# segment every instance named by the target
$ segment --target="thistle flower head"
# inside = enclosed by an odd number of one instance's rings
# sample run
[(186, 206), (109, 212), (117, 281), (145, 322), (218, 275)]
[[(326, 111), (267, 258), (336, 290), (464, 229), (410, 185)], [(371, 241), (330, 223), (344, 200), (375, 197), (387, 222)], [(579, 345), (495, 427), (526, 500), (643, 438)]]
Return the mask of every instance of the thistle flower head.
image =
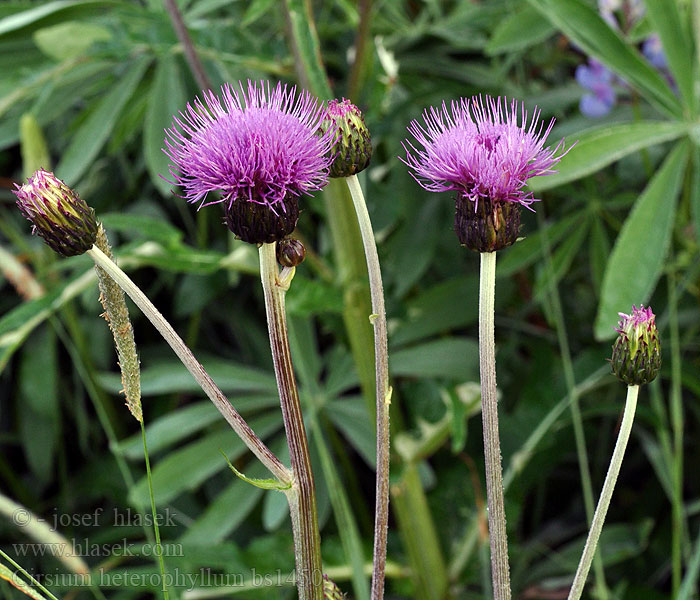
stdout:
[(411, 168), (411, 174), (424, 189), (434, 192), (456, 191), (456, 213), (455, 228), (461, 243), (480, 252), (497, 250), (515, 242), (519, 226), (519, 206), (529, 207), (537, 199), (524, 187), (530, 177), (549, 174), (562, 157), (563, 139), (554, 147), (544, 147), (545, 141), (553, 125), (554, 119), (545, 127), (536, 108), (530, 119), (522, 104), (488, 96), (452, 101), (449, 110), (445, 102), (441, 108), (431, 107), (423, 113), (423, 125), (414, 119), (407, 129), (422, 149), (417, 148), (409, 139), (404, 144), (406, 158), (401, 160)]
[[(274, 87), (268, 82), (248, 82), (246, 90), (240, 82), (238, 88), (225, 84), (222, 88), (220, 98), (210, 91), (203, 92), (203, 101), (198, 98), (174, 119), (171, 128), (167, 129), (164, 151), (171, 161), (169, 183), (183, 187), (185, 199), (201, 206), (221, 202), (225, 204), (227, 225), (246, 241), (257, 243), (274, 241), (293, 231), (298, 215), (297, 198), (326, 186), (332, 157), (331, 149), (336, 139), (336, 129), (317, 134), (326, 110), (307, 91), (297, 93), (296, 89), (278, 84)], [(209, 192), (221, 191), (221, 198), (210, 199)]]
[(306, 252), (304, 245), (300, 240), (292, 238), (285, 238), (277, 242), (276, 251), (276, 256), (278, 264), (283, 267), (295, 267), (300, 265), (305, 260)]
[(369, 165), (372, 153), (372, 146), (370, 134), (361, 111), (347, 99), (335, 100), (329, 101), (326, 113), (320, 129), (325, 132), (330, 129), (338, 129), (339, 136), (333, 150), (334, 159), (330, 171), (330, 177), (347, 177), (358, 173), (363, 170)]
[(419, 151), (410, 140), (405, 143), (406, 159), (402, 159), (413, 171), (412, 175), (425, 190), (436, 192), (453, 191), (476, 204), (483, 198), (494, 202), (514, 202), (528, 207), (538, 199), (523, 188), (530, 177), (552, 173), (562, 154), (557, 155), (563, 145), (563, 139), (555, 148), (543, 147), (554, 123), (554, 119), (545, 127), (539, 119), (539, 111), (535, 110), (530, 120), (523, 106), (512, 100), (509, 106), (506, 99), (487, 97), (455, 100), (448, 109), (444, 102), (440, 110), (432, 107), (423, 113), (424, 125), (414, 119), (407, 129), (424, 149)]
[(82, 254), (91, 248), (95, 243), (98, 227), (94, 211), (79, 196), (52, 173), (41, 169), (33, 174), (23, 186), (17, 185), (13, 191), (17, 198), (17, 204), (22, 214), (33, 224), (32, 233), (40, 235), (54, 251), (64, 256), (72, 256)]
[(655, 316), (650, 307), (644, 308), (642, 304), (638, 309), (635, 305), (631, 314), (619, 313), (620, 320), (616, 331), (620, 334), (614, 344), (611, 363), (614, 374), (621, 380), (629, 385), (639, 385), (651, 382), (657, 376), (661, 363), (660, 346), (658, 333), (655, 322)]
[(347, 597), (333, 581), (329, 579), (327, 575), (323, 575), (323, 594), (324, 600), (343, 600)]

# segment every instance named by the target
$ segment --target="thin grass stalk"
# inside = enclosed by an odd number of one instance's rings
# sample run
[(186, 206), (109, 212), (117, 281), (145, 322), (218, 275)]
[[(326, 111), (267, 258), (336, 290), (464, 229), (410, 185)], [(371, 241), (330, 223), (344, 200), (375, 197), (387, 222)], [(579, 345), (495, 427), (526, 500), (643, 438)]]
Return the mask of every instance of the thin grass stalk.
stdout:
[(506, 524), (498, 419), (498, 402), (496, 386), (494, 324), (496, 252), (481, 252), (479, 304), (479, 340), (482, 411), (489, 532), (494, 600), (510, 600), (511, 595)]
[[(569, 405), (574, 432), (574, 436), (585, 508), (587, 523), (590, 528), (594, 511), (593, 488), (584, 429), (572, 360), (561, 301), (557, 284), (555, 277), (549, 241), (541, 212), (537, 212), (538, 220), (540, 225), (541, 239), (547, 273), (550, 280), (549, 291), (550, 298), (565, 379), (570, 401)], [(598, 600), (608, 600), (609, 592), (606, 582), (603, 562), (600, 554), (595, 554), (593, 564)]]
[(581, 597), (609, 506), (632, 428), (639, 390), (639, 386), (633, 385), (627, 387), (627, 397), (622, 421), (614, 450), (588, 536), (574, 579), (569, 595), (567, 600), (577, 600)]
[(93, 246), (87, 253), (97, 265), (109, 274), (142, 311), (171, 347), (200, 386), (232, 428), (246, 445), (281, 483), (290, 483), (291, 473), (268, 448), (231, 404), (169, 323), (145, 295), (127, 275), (97, 247)]
[(263, 243), (259, 249), (261, 282), (263, 288), (270, 342), (292, 470), (292, 487), (287, 492), (291, 515), (294, 539), (297, 583), (300, 600), (323, 600), (323, 579), (315, 487), (312, 471), (307, 437), (291, 358), (285, 308), (285, 295), (294, 273), (294, 268), (278, 272), (276, 256), (276, 243)]

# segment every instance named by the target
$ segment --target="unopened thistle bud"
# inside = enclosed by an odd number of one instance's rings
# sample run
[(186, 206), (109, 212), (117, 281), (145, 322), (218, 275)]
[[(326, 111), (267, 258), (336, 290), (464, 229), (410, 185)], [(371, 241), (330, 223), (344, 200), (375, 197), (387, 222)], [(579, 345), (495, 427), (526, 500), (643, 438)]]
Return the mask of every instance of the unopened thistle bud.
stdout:
[(64, 256), (72, 256), (82, 254), (91, 248), (95, 243), (98, 227), (94, 211), (72, 190), (50, 172), (40, 169), (31, 176), (25, 184), (12, 191), (17, 197), (17, 204), (22, 214), (33, 223), (33, 233), (40, 235), (53, 250)]
[(372, 146), (370, 134), (360, 110), (347, 99), (329, 101), (326, 114), (320, 130), (324, 133), (334, 128), (338, 130), (338, 138), (331, 152), (336, 155), (330, 169), (330, 177), (336, 178), (354, 175), (365, 169), (369, 165), (372, 153)]
[(333, 581), (329, 579), (327, 575), (324, 575), (323, 587), (324, 593), (324, 600), (343, 600), (347, 597), (340, 589)]
[(299, 265), (304, 261), (306, 253), (304, 245), (300, 240), (291, 238), (286, 238), (277, 242), (276, 251), (276, 256), (278, 264), (283, 267), (295, 267)]
[(230, 202), (224, 213), (224, 220), (228, 228), (243, 241), (254, 244), (269, 243), (281, 240), (291, 233), (295, 229), (299, 216), (299, 208), (296, 196), (288, 195), (273, 206), (253, 201), (237, 200)]
[(642, 304), (639, 309), (634, 306), (631, 315), (619, 313), (621, 319), (616, 330), (620, 334), (612, 347), (612, 358), (611, 362), (613, 373), (622, 381), (630, 385), (639, 385), (651, 382), (656, 378), (661, 364), (660, 343), (654, 315), (650, 307), (644, 308)]
[(455, 231), (461, 244), (469, 249), (479, 252), (493, 252), (508, 247), (516, 242), (520, 227), (520, 204), (515, 202), (493, 202), (487, 198), (480, 199), (476, 204), (460, 195), (456, 197), (455, 216)]

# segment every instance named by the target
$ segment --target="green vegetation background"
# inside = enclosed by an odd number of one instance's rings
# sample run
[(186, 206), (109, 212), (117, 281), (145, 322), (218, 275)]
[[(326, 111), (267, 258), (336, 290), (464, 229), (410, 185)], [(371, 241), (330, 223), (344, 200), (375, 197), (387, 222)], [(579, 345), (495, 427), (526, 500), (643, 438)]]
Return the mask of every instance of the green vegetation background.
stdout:
[[(487, 598), (489, 554), (484, 539), (482, 450), (478, 401), (477, 309), (478, 257), (459, 247), (452, 230), (452, 198), (422, 191), (399, 161), (407, 126), (425, 107), (472, 94), (507, 95), (558, 120), (549, 142), (579, 140), (556, 175), (532, 183), (542, 202), (523, 215), (522, 241), (499, 254), (496, 299), (497, 370), (501, 401), (501, 431), (514, 594), (518, 598), (564, 598), (584, 541), (586, 522), (574, 424), (579, 406), (594, 493), (601, 488), (626, 393), (606, 367), (617, 312), (650, 302), (660, 325), (664, 363), (659, 378), (642, 390), (637, 420), (601, 543), (610, 598), (695, 598), (700, 557), (699, 409), (700, 183), (698, 104), (698, 2), (687, 0), (646, 0), (646, 16), (634, 30), (620, 34), (598, 17), (595, 3), (581, 0), (392, 1), (339, 2), (192, 0), (178, 3), (212, 86), (251, 78), (301, 82), (317, 94), (349, 97), (364, 110), (376, 152), (362, 177), (379, 247), (387, 298), (395, 413), (388, 598)], [(11, 186), (40, 166), (52, 169), (98, 211), (121, 263), (189, 343), (231, 400), (275, 450), (285, 453), (254, 249), (232, 239), (216, 206), (196, 213), (164, 181), (163, 129), (199, 90), (161, 0), (60, 0), (0, 3), (0, 493), (39, 515), (75, 545), (89, 567), (114, 576), (98, 579), (106, 596), (123, 599), (157, 596), (148, 529), (134, 518), (148, 501), (139, 429), (123, 405), (114, 349), (101, 312), (89, 258), (58, 259), (34, 237), (14, 206)], [(368, 598), (362, 564), (371, 561), (374, 439), (367, 370), (372, 362), (361, 247), (336, 234), (350, 223), (342, 191), (335, 185), (305, 201), (298, 229), (309, 254), (288, 295), (294, 354), (307, 415), (319, 495), (324, 560), (329, 572), (354, 599)], [(203, 598), (217, 590), (201, 574), (234, 574), (240, 598), (287, 598), (296, 595), (286, 576), (294, 564), (285, 498), (238, 481), (226, 467), (220, 448), (250, 477), (264, 475), (146, 320), (131, 307), (143, 371), (144, 412), (154, 467), (154, 482), (170, 573), (198, 575), (198, 592), (174, 589), (179, 598)], [(595, 122), (580, 115), (574, 69), (591, 55), (627, 82), (612, 113)], [(0, 548), (34, 574), (68, 574), (71, 563), (17, 548), (33, 540), (11, 514), (0, 515)], [(639, 42), (653, 31), (659, 32), (676, 86), (672, 87), (640, 56)], [(59, 584), (50, 588), (62, 598), (100, 596), (94, 589)], [(125, 571), (143, 578), (127, 585), (115, 578)], [(273, 587), (255, 586), (260, 574), (272, 574)], [(1, 581), (0, 597), (20, 597)], [(134, 556), (117, 555), (125, 542)]]

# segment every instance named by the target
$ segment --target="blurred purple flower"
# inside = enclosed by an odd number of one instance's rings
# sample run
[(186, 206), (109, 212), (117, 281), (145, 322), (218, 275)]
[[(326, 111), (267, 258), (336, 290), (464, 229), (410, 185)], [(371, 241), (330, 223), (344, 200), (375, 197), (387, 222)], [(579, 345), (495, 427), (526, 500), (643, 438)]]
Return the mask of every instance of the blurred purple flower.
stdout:
[[(320, 189), (326, 185), (330, 165), (334, 157), (330, 151), (336, 139), (336, 130), (330, 129), (320, 136), (318, 130), (327, 109), (305, 90), (297, 95), (296, 89), (278, 84), (273, 88), (269, 82), (249, 82), (245, 91), (240, 81), (237, 89), (226, 83), (222, 88), (222, 100), (210, 90), (203, 92), (204, 103), (198, 98), (174, 119), (172, 127), (167, 129), (164, 152), (171, 159), (169, 183), (183, 187), (186, 199), (201, 206), (225, 201), (229, 209), (234, 202), (245, 201), (268, 206), (272, 211), (289, 196), (296, 196)], [(221, 189), (222, 198), (207, 201), (207, 193)]]
[(652, 65), (658, 69), (663, 71), (667, 70), (668, 65), (660, 38), (657, 34), (653, 34), (645, 40), (642, 45), (642, 53)]
[(595, 59), (589, 59), (588, 65), (579, 65), (576, 70), (576, 79), (580, 85), (591, 92), (583, 95), (580, 102), (580, 109), (583, 114), (592, 118), (597, 118), (608, 114), (615, 104), (616, 100), (616, 94), (612, 84), (614, 80), (614, 74)]
[(444, 102), (440, 108), (431, 107), (423, 112), (424, 125), (414, 119), (407, 129), (424, 149), (418, 150), (409, 139), (403, 144), (407, 159), (400, 159), (413, 170), (411, 174), (424, 189), (434, 192), (455, 191), (462, 197), (477, 204), (480, 198), (488, 198), (492, 203), (515, 202), (527, 207), (536, 200), (531, 192), (522, 189), (530, 177), (552, 173), (563, 154), (557, 154), (563, 147), (563, 139), (554, 147), (543, 147), (554, 122), (553, 118), (546, 128), (539, 118), (539, 112), (536, 108), (530, 120), (523, 106), (514, 101), (508, 105), (506, 98), (464, 98), (452, 102), (449, 110)]

